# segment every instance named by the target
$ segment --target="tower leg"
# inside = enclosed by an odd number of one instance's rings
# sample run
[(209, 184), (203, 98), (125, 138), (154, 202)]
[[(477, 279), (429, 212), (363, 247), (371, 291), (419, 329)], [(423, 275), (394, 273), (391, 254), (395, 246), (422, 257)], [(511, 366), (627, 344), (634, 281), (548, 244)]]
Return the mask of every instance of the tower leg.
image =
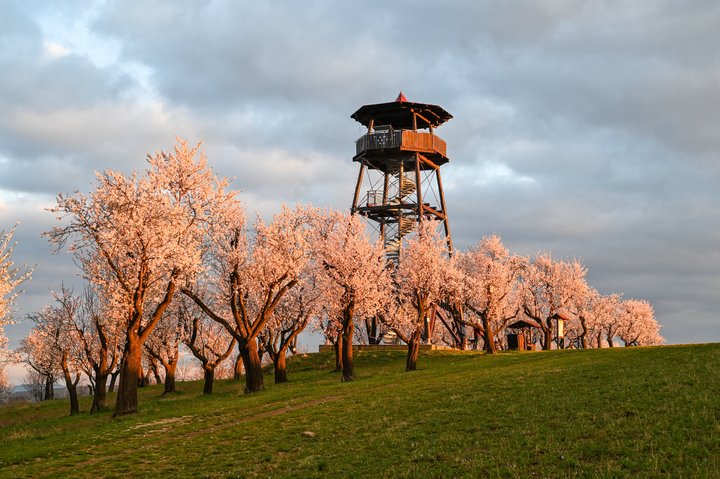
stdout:
[(417, 220), (419, 224), (423, 219), (423, 200), (421, 184), (421, 178), (420, 161), (419, 154), (415, 152), (415, 179), (416, 183), (417, 205), (417, 213), (418, 217)]
[[(383, 194), (382, 201), (382, 205), (387, 207), (388, 201), (389, 187), (390, 175), (388, 171), (385, 171), (384, 176)], [(385, 247), (386, 227), (386, 218), (383, 217), (380, 223), (380, 241), (384, 248)]]
[(357, 211), (358, 203), (359, 196), (363, 178), (365, 168), (366, 168), (364, 161), (361, 164), (354, 194), (351, 212), (353, 215)]
[(444, 217), (443, 221), (443, 225), (446, 237), (448, 248), (449, 254), (452, 255), (453, 251), (453, 247), (447, 211), (445, 202), (444, 191), (442, 185), (441, 175), (438, 167), (435, 171), (436, 178), (440, 200), (442, 212)]

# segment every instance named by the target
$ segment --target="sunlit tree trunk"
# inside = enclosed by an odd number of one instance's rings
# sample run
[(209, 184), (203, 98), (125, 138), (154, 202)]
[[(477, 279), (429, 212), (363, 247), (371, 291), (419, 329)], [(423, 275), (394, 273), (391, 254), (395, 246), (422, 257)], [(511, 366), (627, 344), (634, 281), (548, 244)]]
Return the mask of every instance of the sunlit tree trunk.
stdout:
[(240, 339), (239, 344), (241, 351), (242, 360), (245, 371), (245, 376), (246, 382), (245, 393), (252, 393), (264, 390), (263, 375), (260, 357), (259, 354), (257, 341), (254, 339), (247, 341)]
[(494, 333), (491, 322), (489, 319), (488, 314), (482, 314), (483, 331), (483, 335), (485, 350), (487, 354), (495, 354), (496, 352)]
[(551, 319), (547, 318), (546, 321), (546, 326), (541, 323), (543, 334), (543, 350), (550, 350), (552, 342), (552, 332)]
[(350, 381), (354, 380), (353, 347), (353, 340), (354, 326), (352, 318), (353, 314), (353, 308), (352, 304), (345, 308), (343, 315), (342, 348), (342, 361), (343, 381)]
[(164, 390), (163, 395), (176, 392), (176, 383), (175, 374), (177, 366), (177, 360), (166, 361), (168, 362), (163, 361), (162, 365), (163, 365), (165, 372)]
[(234, 368), (233, 376), (233, 380), (238, 381), (240, 380), (243, 374), (243, 361), (242, 354), (239, 353), (235, 361)]
[(142, 377), (142, 347), (138, 335), (130, 330), (127, 336), (126, 344), (121, 364), (117, 397), (114, 417), (137, 412), (138, 408), (137, 392), (139, 384), (138, 378)]
[(421, 342), (422, 330), (418, 329), (412, 334), (408, 343), (408, 353), (406, 363), (406, 371), (413, 371), (417, 369), (417, 362), (419, 354), (420, 344)]
[(333, 348), (335, 353), (335, 372), (341, 372), (343, 369), (342, 354), (343, 356), (343, 349), (342, 345), (343, 341), (343, 337), (342, 333), (340, 333), (333, 344)]
[(584, 350), (588, 348), (588, 344), (587, 333), (588, 335), (586, 320), (582, 315), (579, 319), (581, 324), (582, 330), (582, 332), (580, 336), (580, 342), (581, 346)]
[(274, 364), (275, 376), (275, 384), (287, 382), (286, 356), (286, 349), (282, 348), (278, 353), (273, 359)]

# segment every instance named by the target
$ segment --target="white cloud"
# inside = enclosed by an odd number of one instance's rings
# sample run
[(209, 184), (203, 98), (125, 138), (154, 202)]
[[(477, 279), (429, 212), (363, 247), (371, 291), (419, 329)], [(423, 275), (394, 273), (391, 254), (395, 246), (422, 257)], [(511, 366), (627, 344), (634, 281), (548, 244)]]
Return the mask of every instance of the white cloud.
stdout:
[(43, 41), (43, 49), (46, 55), (50, 58), (60, 58), (66, 56), (70, 54), (70, 50), (62, 45), (58, 43), (49, 41)]

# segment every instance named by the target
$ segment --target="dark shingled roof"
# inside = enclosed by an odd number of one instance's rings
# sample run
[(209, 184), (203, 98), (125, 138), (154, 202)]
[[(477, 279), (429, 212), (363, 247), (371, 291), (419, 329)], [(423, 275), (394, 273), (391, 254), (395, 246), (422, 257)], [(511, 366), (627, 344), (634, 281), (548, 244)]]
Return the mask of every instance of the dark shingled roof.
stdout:
[(374, 119), (374, 125), (390, 125), (396, 129), (413, 129), (412, 121), (413, 113), (417, 113), (417, 128), (420, 129), (433, 127), (434, 128), (442, 124), (452, 118), (452, 115), (438, 105), (434, 105), (411, 102), (407, 101), (402, 93), (398, 97), (398, 101), (369, 105), (365, 105), (358, 109), (351, 117), (365, 126), (369, 128), (370, 121)]
[(519, 329), (522, 328), (540, 328), (540, 325), (536, 322), (535, 321), (528, 318), (528, 319), (523, 320), (519, 320), (511, 324), (507, 324), (507, 328)]

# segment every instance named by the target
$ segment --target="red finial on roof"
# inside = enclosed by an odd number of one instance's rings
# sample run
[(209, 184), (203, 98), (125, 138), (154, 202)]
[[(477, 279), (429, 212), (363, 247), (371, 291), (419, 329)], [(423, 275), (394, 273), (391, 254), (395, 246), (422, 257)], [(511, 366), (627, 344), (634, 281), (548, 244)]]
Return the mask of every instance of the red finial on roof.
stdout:
[(395, 101), (398, 102), (406, 102), (408, 101), (404, 95), (402, 91), (401, 91)]

